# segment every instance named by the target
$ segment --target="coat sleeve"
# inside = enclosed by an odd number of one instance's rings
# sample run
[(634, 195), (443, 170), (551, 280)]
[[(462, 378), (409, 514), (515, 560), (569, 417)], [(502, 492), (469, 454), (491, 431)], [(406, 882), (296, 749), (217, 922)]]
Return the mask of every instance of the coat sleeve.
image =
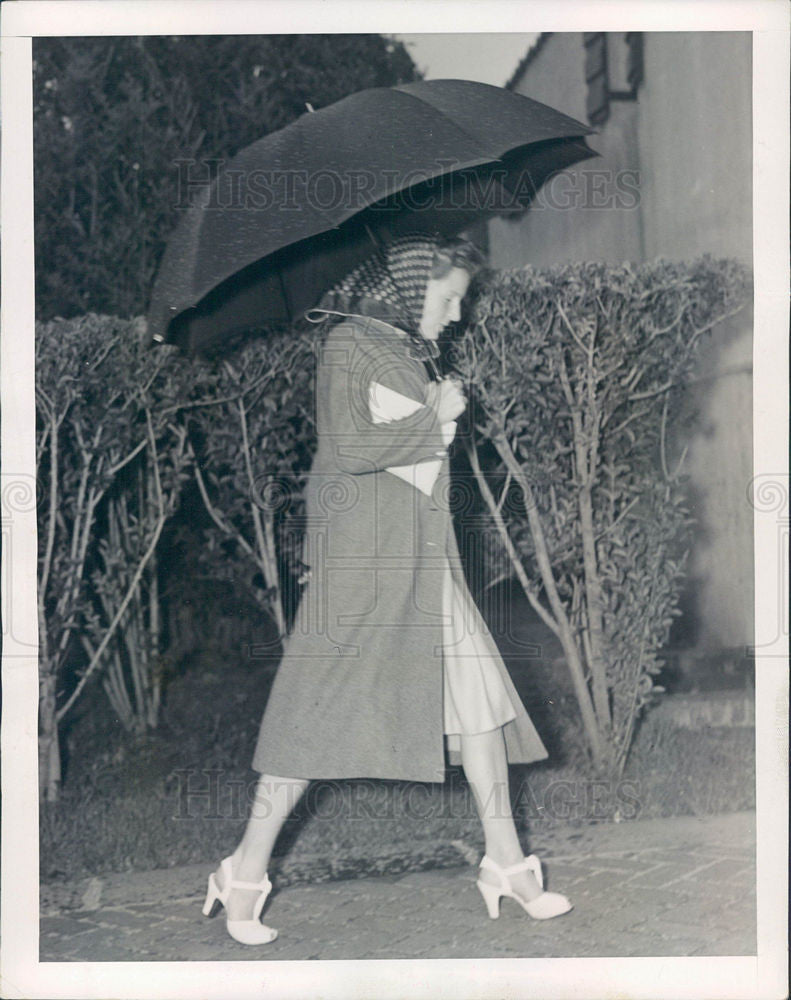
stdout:
[(350, 474), (364, 474), (398, 466), (433, 460), (446, 454), (446, 446), (436, 411), (428, 405), (421, 405), (413, 414), (384, 423), (375, 423), (370, 412), (369, 395), (371, 384), (376, 382), (417, 400), (425, 400), (428, 383), (419, 381), (410, 365), (398, 365), (398, 360), (361, 338), (343, 340), (336, 338), (327, 350), (319, 370), (317, 423), (319, 434), (332, 449), (338, 468)]

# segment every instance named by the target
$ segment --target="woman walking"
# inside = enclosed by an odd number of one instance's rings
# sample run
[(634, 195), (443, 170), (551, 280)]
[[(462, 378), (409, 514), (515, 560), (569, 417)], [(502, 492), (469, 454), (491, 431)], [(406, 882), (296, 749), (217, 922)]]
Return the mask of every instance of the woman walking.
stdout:
[(445, 747), (450, 763), (462, 765), (484, 828), (485, 848), (477, 882), (491, 917), (498, 916), (500, 896), (512, 896), (533, 918), (544, 919), (566, 913), (572, 906), (564, 896), (544, 891), (540, 863), (534, 855), (524, 858), (510, 808), (507, 764), (535, 762), (548, 756), (465, 583), (450, 512), (448, 447), (467, 402), (457, 382), (439, 376), (437, 338), (448, 323), (457, 321), (471, 277), (482, 264), (479, 251), (468, 241), (413, 234), (388, 243), (324, 296), (316, 312), (337, 319), (321, 345), (316, 380), (317, 445), (306, 489), (305, 560), (311, 570), (261, 723), (252, 766), (260, 775), (248, 824), (238, 848), (210, 875), (204, 913), (211, 915), (224, 905), (229, 934), (242, 943), (263, 944), (278, 934), (259, 920), (271, 886), (266, 872), (275, 842), (288, 815), (312, 779), (380, 778), (430, 782), (445, 780)]

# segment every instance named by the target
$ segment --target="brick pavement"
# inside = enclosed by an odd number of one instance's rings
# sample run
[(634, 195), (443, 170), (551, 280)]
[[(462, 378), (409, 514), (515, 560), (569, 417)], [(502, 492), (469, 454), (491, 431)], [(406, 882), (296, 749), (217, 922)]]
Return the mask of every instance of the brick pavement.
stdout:
[(145, 873), (114, 874), (74, 886), (71, 895), (54, 895), (42, 886), (40, 961), (130, 961), (372, 959), (748, 955), (756, 954), (755, 883), (755, 813), (737, 813), (717, 816), (685, 817), (564, 828), (535, 835), (529, 847), (543, 859), (548, 888), (567, 893), (574, 903), (574, 911), (552, 921), (533, 921), (511, 900), (503, 899), (500, 920), (490, 921), (476, 886), (474, 865), (382, 877), (288, 886), (272, 892), (263, 919), (280, 930), (278, 940), (256, 948), (238, 945), (225, 932), (222, 915), (210, 921), (200, 914), (207, 874), (213, 863)]

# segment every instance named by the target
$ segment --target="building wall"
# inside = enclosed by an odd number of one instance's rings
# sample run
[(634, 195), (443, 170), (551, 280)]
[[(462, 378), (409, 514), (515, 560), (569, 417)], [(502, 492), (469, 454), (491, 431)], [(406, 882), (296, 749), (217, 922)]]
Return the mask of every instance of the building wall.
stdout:
[[(665, 32), (644, 34), (644, 76), (634, 101), (611, 101), (609, 116), (588, 143), (602, 155), (573, 168), (542, 192), (537, 204), (520, 220), (494, 219), (489, 224), (489, 256), (495, 267), (548, 266), (579, 260), (632, 261), (693, 258), (705, 253), (752, 262), (751, 34), (728, 32)], [(701, 359), (698, 381), (689, 388), (688, 405), (698, 414), (686, 464), (699, 525), (692, 559), (688, 635), (699, 649), (745, 646), (753, 642), (753, 576), (752, 511), (746, 499), (752, 471), (752, 317), (744, 315), (717, 328)], [(585, 52), (582, 33), (549, 34), (513, 84), (513, 89), (586, 122)], [(622, 33), (607, 39), (613, 53), (626, 44)]]
[[(637, 138), (637, 105), (631, 102), (612, 103), (610, 119), (588, 143), (601, 155), (571, 169), (553, 180), (540, 192), (537, 201), (521, 219), (495, 219), (490, 222), (489, 246), (492, 264), (496, 267), (518, 266), (527, 263), (537, 266), (550, 266), (574, 260), (603, 260), (613, 262), (643, 259), (639, 213), (634, 206), (636, 199), (633, 189), (640, 165)], [(586, 122), (583, 37), (581, 33), (552, 33), (514, 90)]]
[(752, 262), (752, 216), (751, 35), (744, 32), (671, 32), (645, 35), (645, 78), (639, 92), (638, 145), (641, 152), (641, 201), (648, 260), (658, 255), (685, 259), (708, 252)]

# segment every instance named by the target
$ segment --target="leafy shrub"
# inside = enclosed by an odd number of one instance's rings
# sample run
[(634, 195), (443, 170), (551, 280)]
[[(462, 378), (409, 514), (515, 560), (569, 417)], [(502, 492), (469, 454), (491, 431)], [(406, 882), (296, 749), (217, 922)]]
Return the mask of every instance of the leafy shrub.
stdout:
[[(304, 471), (310, 460), (313, 427), (312, 386), (313, 367), (312, 332), (297, 328), (270, 332), (266, 337), (247, 342), (215, 367), (214, 398), (190, 410), (189, 422), (199, 455), (195, 471), (200, 494), (211, 521), (202, 550), (212, 572), (249, 580), (249, 589), (271, 613), (281, 637), (286, 630), (281, 557), (289, 557), (292, 565), (298, 560), (301, 536), (298, 526)], [(260, 573), (261, 586), (254, 585)]]
[[(455, 366), (466, 378), (472, 398), (469, 416), (474, 434), (463, 439), (503, 550), (531, 605), (560, 640), (571, 673), (593, 762), (600, 769), (622, 772), (638, 716), (648, 701), (678, 603), (686, 562), (689, 517), (682, 471), (685, 448), (676, 456), (678, 398), (693, 369), (701, 339), (746, 303), (749, 277), (738, 263), (705, 258), (691, 263), (659, 262), (637, 266), (587, 263), (540, 271), (527, 268), (484, 274), (466, 333), (453, 348)], [(488, 439), (499, 457), (495, 468), (484, 471), (476, 448)]]
[(123, 727), (142, 733), (156, 726), (164, 676), (168, 665), (162, 597), (168, 582), (157, 555), (166, 524), (190, 523), (181, 503), (186, 486), (195, 479), (210, 517), (200, 548), (210, 577), (223, 579), (262, 574), (264, 587), (250, 586), (262, 610), (273, 615), (277, 637), (284, 632), (280, 565), (290, 543), (297, 549), (300, 471), (309, 459), (312, 425), (309, 387), (312, 331), (279, 332), (236, 349), (222, 362), (187, 359), (170, 347), (149, 348), (140, 322), (93, 315), (36, 326), (37, 471), (39, 495), (40, 747), (42, 795), (55, 799), (61, 777), (58, 730), (93, 679), (99, 679)]
[[(40, 757), (43, 793), (54, 798), (60, 777), (57, 728), (81, 694), (90, 677), (109, 661), (116, 666), (109, 676), (119, 699), (133, 686), (138, 710), (150, 716), (156, 711), (156, 645), (122, 643), (125, 629), (135, 628), (156, 637), (156, 612), (151, 618), (152, 559), (163, 528), (175, 507), (188, 471), (183, 431), (173, 421), (174, 408), (188, 391), (189, 366), (173, 362), (168, 352), (152, 353), (143, 343), (139, 323), (90, 314), (71, 321), (56, 320), (36, 327), (37, 473), (39, 500)], [(87, 663), (80, 659), (79, 644), (88, 655)], [(126, 657), (126, 681), (120, 663)]]

